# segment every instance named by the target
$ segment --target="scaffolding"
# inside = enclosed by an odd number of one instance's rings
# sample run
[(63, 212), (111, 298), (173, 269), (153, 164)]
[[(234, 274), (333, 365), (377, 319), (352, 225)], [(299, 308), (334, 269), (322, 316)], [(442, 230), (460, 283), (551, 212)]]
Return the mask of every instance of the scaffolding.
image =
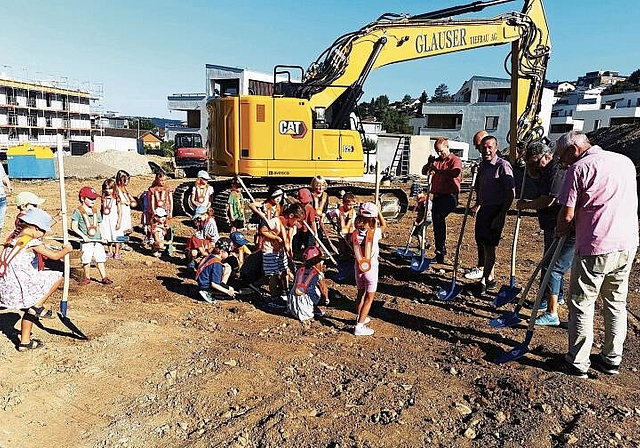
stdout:
[(36, 80), (30, 79), (25, 69), (23, 78), (16, 78), (6, 71), (7, 66), (0, 66), (0, 151), (5, 151), (12, 146), (28, 143), (56, 148), (58, 136), (62, 137), (63, 147), (69, 148), (69, 141), (91, 141), (91, 136), (96, 132), (94, 124), (95, 117), (100, 115), (103, 92), (102, 84), (87, 82), (82, 83), (63, 77)]

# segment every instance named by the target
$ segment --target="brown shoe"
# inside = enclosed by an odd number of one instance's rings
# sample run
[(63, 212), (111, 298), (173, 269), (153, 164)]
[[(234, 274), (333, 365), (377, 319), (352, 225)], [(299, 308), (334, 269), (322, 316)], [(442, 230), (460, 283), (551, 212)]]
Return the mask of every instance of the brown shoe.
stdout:
[(107, 277), (104, 277), (102, 280), (102, 284), (109, 285), (113, 283), (113, 281)]

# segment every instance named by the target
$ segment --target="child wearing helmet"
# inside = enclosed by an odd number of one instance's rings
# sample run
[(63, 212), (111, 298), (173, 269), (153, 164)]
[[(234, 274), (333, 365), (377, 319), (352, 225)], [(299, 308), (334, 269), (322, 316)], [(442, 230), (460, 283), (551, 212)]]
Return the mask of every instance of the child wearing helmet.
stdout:
[(212, 253), (201, 261), (196, 271), (196, 280), (198, 284), (198, 293), (207, 303), (215, 303), (216, 299), (226, 296), (233, 298), (235, 295), (235, 290), (230, 286), (227, 283), (231, 274), (231, 267), (225, 262), (231, 250), (232, 243), (230, 239), (226, 237), (222, 237), (216, 241)]
[(355, 258), (355, 267), (357, 291), (356, 310), (356, 325), (354, 331), (355, 336), (372, 335), (375, 331), (367, 326), (370, 321), (368, 314), (374, 299), (378, 281), (378, 269), (379, 243), (387, 226), (385, 220), (375, 203), (367, 202), (360, 205), (359, 212), (354, 222), (355, 228), (351, 235)]
[(296, 272), (294, 283), (289, 291), (288, 296), (287, 304), (289, 312), (300, 321), (304, 321), (316, 317), (320, 317), (325, 314), (318, 306), (322, 298), (327, 298), (328, 292), (324, 276), (324, 263), (321, 250), (314, 246), (306, 249), (303, 255), (304, 263)]
[(100, 209), (96, 204), (96, 200), (99, 196), (97, 192), (90, 186), (85, 186), (80, 189), (79, 194), (80, 205), (74, 210), (71, 216), (71, 230), (83, 240), (81, 261), (83, 266), (84, 277), (79, 283), (84, 286), (91, 282), (90, 275), (91, 260), (95, 260), (97, 268), (101, 277), (101, 283), (108, 285), (114, 283), (107, 276), (105, 267), (106, 253), (102, 241), (102, 236), (100, 232), (100, 224), (102, 220)]
[[(211, 198), (214, 193), (214, 188), (207, 182), (212, 179), (206, 170), (200, 170), (197, 174), (197, 178), (191, 192), (189, 199), (191, 206), (195, 209), (202, 208), (206, 210), (211, 206)], [(198, 217), (194, 215), (194, 220)]]

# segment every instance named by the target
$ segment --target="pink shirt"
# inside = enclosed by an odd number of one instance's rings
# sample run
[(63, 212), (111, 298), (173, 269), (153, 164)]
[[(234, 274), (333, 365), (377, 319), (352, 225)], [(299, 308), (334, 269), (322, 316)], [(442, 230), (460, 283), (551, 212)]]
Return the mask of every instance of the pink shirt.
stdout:
[(568, 169), (558, 201), (562, 204), (575, 209), (574, 215), (576, 231), (576, 253), (580, 256), (598, 255), (636, 248), (639, 244), (638, 227), (638, 201), (636, 187), (636, 170), (631, 160), (625, 156), (608, 151), (594, 145), (588, 150), (573, 164)]

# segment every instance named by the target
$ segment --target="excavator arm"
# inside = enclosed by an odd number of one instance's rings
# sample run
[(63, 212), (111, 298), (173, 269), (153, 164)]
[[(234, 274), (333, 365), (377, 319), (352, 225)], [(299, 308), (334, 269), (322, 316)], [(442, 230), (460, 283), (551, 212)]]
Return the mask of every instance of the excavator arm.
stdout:
[(511, 58), (512, 90), (511, 129), (516, 131), (516, 137), (510, 136), (510, 159), (515, 160), (529, 141), (539, 139), (543, 132), (538, 115), (550, 48), (549, 32), (543, 6), (541, 0), (525, 0), (522, 11), (503, 14), (491, 19), (470, 19), (452, 20), (447, 17), (481, 9), (511, 0), (492, 0), (484, 2), (479, 1), (466, 5), (414, 16), (387, 14), (357, 31), (345, 35), (336, 40), (307, 70), (301, 83), (295, 92), (295, 96), (307, 99), (314, 113), (328, 116), (328, 128), (349, 129), (349, 116), (362, 92), (362, 86), (371, 71), (385, 65), (489, 46), (512, 43)]

